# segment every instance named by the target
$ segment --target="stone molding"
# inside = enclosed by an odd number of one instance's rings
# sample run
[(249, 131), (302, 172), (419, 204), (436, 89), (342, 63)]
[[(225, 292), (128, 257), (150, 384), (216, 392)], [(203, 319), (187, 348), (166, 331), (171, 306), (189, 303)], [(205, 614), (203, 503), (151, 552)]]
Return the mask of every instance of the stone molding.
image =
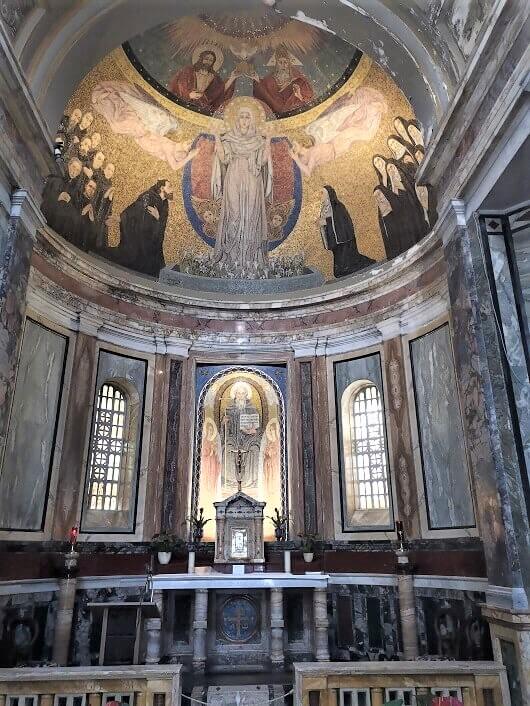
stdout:
[(212, 311), (218, 319), (228, 319), (241, 318), (241, 312), (248, 316), (261, 314), (262, 318), (276, 318), (278, 310), (282, 310), (285, 318), (294, 318), (311, 306), (311, 313), (316, 314), (326, 310), (326, 306), (332, 305), (335, 310), (363, 302), (412, 284), (435, 264), (444, 260), (439, 237), (440, 230), (437, 224), (431, 233), (411, 248), (392, 260), (377, 263), (365, 271), (301, 293), (290, 293), (288, 297), (259, 297), (252, 299), (208, 292), (195, 292), (166, 285), (110, 263), (101, 258), (85, 254), (73, 246), (47, 226), (40, 229), (36, 251), (46, 267), (41, 267), (38, 259), (33, 266), (44, 273), (50, 268), (95, 292), (112, 294), (146, 307), (175, 312), (212, 317)]
[(439, 204), (444, 205), (451, 196), (459, 195), (474, 173), (479, 162), (501, 128), (524, 89), (528, 66), (528, 45), (525, 41), (526, 25), (530, 12), (530, 5), (524, 0), (497, 0), (492, 12), (489, 23), (463, 76), (459, 88), (429, 145), (425, 158), (419, 170), (418, 179), (421, 183), (429, 183), (438, 189)]

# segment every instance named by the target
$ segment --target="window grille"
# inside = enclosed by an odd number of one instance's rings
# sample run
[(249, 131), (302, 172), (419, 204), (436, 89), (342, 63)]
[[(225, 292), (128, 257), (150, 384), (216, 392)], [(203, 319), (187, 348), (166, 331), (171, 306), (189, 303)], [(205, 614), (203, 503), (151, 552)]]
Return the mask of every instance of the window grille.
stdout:
[(349, 415), (351, 450), (351, 456), (353, 464), (354, 501), (356, 510), (366, 510), (389, 509), (389, 502), (385, 440), (382, 400), (376, 385), (369, 384), (363, 387), (351, 397)]
[(127, 401), (122, 391), (111, 383), (106, 383), (101, 386), (98, 394), (93, 428), (89, 472), (89, 491), (88, 506), (90, 510), (114, 511), (128, 509), (124, 506), (124, 492), (125, 478), (124, 467), (126, 463), (126, 433)]
[(6, 702), (6, 706), (37, 706), (38, 702), (38, 695), (33, 694), (31, 695), (7, 695)]
[(340, 689), (339, 694), (339, 706), (371, 706), (370, 689), (366, 688), (359, 688), (357, 689)]
[(402, 700), (402, 706), (416, 706), (415, 688), (385, 688), (385, 701), (393, 701)]
[(54, 706), (86, 706), (86, 694), (56, 694), (54, 700)]
[(431, 688), (431, 695), (438, 697), (451, 697), (462, 701), (462, 692), (460, 687), (450, 687), (444, 688), (438, 687)]

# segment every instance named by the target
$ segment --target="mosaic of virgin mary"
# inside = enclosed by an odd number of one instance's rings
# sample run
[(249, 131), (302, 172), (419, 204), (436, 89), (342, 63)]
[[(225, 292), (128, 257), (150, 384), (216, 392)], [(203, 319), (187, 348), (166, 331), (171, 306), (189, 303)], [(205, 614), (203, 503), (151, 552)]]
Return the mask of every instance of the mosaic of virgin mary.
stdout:
[(285, 239), (296, 223), (301, 205), (301, 172), (290, 156), (290, 143), (286, 137), (271, 138), (263, 105), (254, 98), (234, 98), (222, 113), (224, 119), (215, 135), (202, 133), (195, 142), (196, 157), (185, 168), (183, 178), (184, 202), (189, 219), (196, 231), (207, 244), (214, 247), (213, 260), (219, 269), (242, 277), (257, 276), (268, 267), (268, 252)]

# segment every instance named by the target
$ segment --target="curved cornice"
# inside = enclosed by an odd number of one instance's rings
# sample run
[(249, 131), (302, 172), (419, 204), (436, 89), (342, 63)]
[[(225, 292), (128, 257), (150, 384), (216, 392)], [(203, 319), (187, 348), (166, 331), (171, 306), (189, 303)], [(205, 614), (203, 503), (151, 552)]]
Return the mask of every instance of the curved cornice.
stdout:
[(46, 228), (39, 235), (33, 262), (28, 301), (30, 309), (47, 320), (73, 330), (83, 331), (102, 340), (133, 349), (186, 355), (190, 349), (208, 352), (214, 346), (216, 351), (294, 351), (296, 355), (307, 355), (318, 350), (341, 352), (372, 345), (386, 338), (421, 327), (447, 313), (446, 275), (443, 255), (437, 233), (433, 233), (405, 254), (388, 263), (378, 265), (363, 273), (289, 299), (272, 299), (246, 302), (241, 297), (221, 300), (211, 299), (165, 286), (82, 253)]

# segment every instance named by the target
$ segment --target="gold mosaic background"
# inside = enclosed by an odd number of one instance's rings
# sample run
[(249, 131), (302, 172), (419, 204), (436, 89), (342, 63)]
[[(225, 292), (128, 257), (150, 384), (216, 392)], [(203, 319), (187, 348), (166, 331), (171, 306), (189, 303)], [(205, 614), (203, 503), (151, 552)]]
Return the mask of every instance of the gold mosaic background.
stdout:
[[(361, 85), (375, 88), (385, 96), (389, 109), (383, 116), (376, 137), (369, 142), (355, 143), (349, 152), (331, 163), (318, 167), (310, 177), (302, 176), (303, 198), (300, 216), (291, 234), (271, 255), (305, 253), (307, 265), (320, 271), (328, 279), (333, 279), (333, 255), (323, 247), (317, 222), (321, 204), (321, 190), (324, 185), (331, 185), (348, 209), (354, 223), (358, 247), (361, 253), (377, 260), (386, 258), (379, 226), (377, 206), (373, 197), (373, 189), (379, 183), (371, 161), (374, 154), (393, 157), (385, 141), (394, 131), (393, 121), (397, 116), (412, 120), (415, 116), (409, 102), (388, 74), (365, 55), (357, 68), (345, 85), (326, 101), (301, 115), (274, 121), (272, 135), (284, 135), (306, 145), (307, 139), (303, 129), (341, 95)], [(110, 229), (110, 246), (119, 244), (119, 214), (144, 191), (159, 179), (170, 179), (174, 189), (164, 241), (164, 255), (168, 265), (178, 263), (185, 251), (206, 252), (211, 250), (195, 232), (186, 215), (182, 194), (182, 170), (174, 173), (167, 163), (147, 154), (130, 138), (114, 134), (103, 117), (94, 111), (95, 120), (89, 132), (100, 132), (102, 137), (101, 149), (116, 168), (113, 184), (115, 188), (112, 225)], [(83, 80), (69, 102), (65, 113), (79, 107), (82, 111), (92, 110), (91, 99), (92, 90), (101, 81), (115, 80), (126, 81), (139, 85), (180, 121), (181, 130), (171, 136), (177, 140), (194, 139), (199, 133), (207, 131), (214, 119), (186, 110), (156, 92), (137, 72), (120, 47), (105, 58)]]

